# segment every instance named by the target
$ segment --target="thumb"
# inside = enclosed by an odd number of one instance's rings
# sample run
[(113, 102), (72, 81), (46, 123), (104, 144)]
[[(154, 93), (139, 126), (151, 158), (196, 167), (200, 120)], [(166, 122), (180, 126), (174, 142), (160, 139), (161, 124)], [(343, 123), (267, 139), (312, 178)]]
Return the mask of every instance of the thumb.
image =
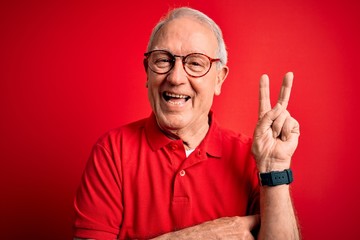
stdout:
[(254, 215), (249, 215), (242, 218), (245, 220), (245, 224), (247, 224), (249, 229), (251, 230), (249, 231), (256, 229), (260, 224), (260, 215), (258, 214)]

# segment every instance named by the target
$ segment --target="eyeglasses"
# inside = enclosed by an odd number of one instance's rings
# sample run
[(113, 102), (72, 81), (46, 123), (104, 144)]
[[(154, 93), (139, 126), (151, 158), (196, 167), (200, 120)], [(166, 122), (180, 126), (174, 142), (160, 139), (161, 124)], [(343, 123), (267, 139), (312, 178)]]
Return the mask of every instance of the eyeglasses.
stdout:
[(158, 74), (166, 74), (172, 70), (174, 66), (176, 61), (176, 57), (181, 58), (184, 70), (189, 76), (194, 77), (201, 77), (205, 75), (209, 72), (213, 62), (221, 61), (218, 59), (214, 59), (204, 54), (200, 53), (191, 53), (185, 56), (174, 55), (167, 51), (163, 50), (154, 50), (148, 52), (144, 54), (145, 57), (144, 62), (152, 71)]

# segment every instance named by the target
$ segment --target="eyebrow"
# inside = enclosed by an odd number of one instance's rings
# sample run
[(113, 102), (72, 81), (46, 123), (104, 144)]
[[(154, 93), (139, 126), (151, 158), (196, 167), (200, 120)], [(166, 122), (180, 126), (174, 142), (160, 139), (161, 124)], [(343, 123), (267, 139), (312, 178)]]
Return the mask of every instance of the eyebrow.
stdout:
[[(184, 51), (186, 52), (185, 54), (181, 54), (181, 56), (185, 56), (192, 53), (199, 53), (207, 55), (209, 54), (204, 52), (205, 51), (200, 51), (192, 50), (190, 51)], [(166, 48), (161, 48), (155, 47), (151, 50), (149, 51), (158, 50), (163, 50), (168, 52), (174, 55), (178, 55), (180, 54), (176, 54), (170, 50)]]

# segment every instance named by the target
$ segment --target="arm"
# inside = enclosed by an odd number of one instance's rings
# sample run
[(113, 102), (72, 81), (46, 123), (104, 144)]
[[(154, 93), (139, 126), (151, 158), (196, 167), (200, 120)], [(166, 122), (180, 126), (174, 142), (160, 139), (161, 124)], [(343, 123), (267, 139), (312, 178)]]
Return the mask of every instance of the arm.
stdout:
[[(215, 240), (221, 239), (232, 240), (254, 240), (251, 230), (255, 229), (259, 226), (260, 219), (259, 215), (250, 215), (252, 216), (238, 217), (226, 217), (217, 219), (210, 221), (191, 227), (181, 230), (164, 234), (152, 239), (155, 240), (162, 240), (179, 239), (196, 240), (200, 239)], [(93, 240), (91, 239), (75, 238), (72, 240)]]
[(94, 146), (88, 161), (79, 187), (74, 202), (74, 208), (75, 212), (74, 221), (74, 238), (85, 239), (116, 239), (119, 232), (119, 227), (122, 222), (122, 216), (123, 208), (122, 201), (118, 201), (118, 196), (122, 196), (121, 181), (120, 167), (118, 154), (113, 154), (109, 149), (110, 144), (116, 144), (117, 142), (112, 143), (108, 137), (104, 137)]
[[(269, 87), (269, 80), (267, 76), (263, 75), (260, 80), (260, 91), (259, 120), (254, 133), (254, 140), (252, 148), (259, 172), (281, 171), (290, 168), (291, 158), (298, 144), (299, 130), (299, 124), (289, 113), (286, 109), (290, 95), (293, 78), (293, 73), (287, 73), (284, 79), (278, 102), (271, 110)], [(289, 185), (280, 185), (275, 187), (262, 186), (260, 190), (260, 202), (261, 224), (258, 239), (299, 239), (300, 235), (292, 203), (289, 189)]]
[(217, 239), (238, 240), (242, 239), (247, 240), (254, 240), (251, 230), (255, 229), (259, 225), (260, 219), (259, 215), (250, 215), (252, 216), (238, 217), (226, 217), (207, 222), (175, 232), (171, 232), (160, 236), (153, 239), (156, 240), (181, 239), (194, 240), (202, 239), (215, 240)]

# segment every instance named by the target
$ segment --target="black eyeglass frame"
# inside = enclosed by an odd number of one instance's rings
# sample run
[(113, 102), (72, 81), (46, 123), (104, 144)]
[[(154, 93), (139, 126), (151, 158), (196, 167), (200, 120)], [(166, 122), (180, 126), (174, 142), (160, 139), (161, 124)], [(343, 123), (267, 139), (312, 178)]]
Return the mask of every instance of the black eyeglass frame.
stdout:
[[(196, 78), (202, 77), (206, 75), (210, 70), (213, 64), (211, 63), (221, 61), (221, 59), (217, 58), (212, 58), (202, 53), (191, 53), (184, 56), (179, 55), (175, 55), (165, 50), (153, 50), (145, 53), (144, 54), (144, 64), (145, 66), (150, 68), (151, 72), (152, 70), (153, 72), (161, 75), (169, 73), (173, 68), (175, 65), (176, 57), (177, 57), (181, 58), (184, 71), (190, 76)], [(186, 59), (189, 56), (194, 54), (196, 54), (204, 56), (210, 61), (210, 65), (207, 71), (203, 74), (198, 76), (194, 76), (194, 75), (188, 73), (185, 67)], [(170, 69), (168, 71), (161, 73), (158, 72), (154, 70), (149, 66), (148, 61), (149, 56), (154, 52), (163, 52), (167, 54), (172, 57), (172, 60)]]

